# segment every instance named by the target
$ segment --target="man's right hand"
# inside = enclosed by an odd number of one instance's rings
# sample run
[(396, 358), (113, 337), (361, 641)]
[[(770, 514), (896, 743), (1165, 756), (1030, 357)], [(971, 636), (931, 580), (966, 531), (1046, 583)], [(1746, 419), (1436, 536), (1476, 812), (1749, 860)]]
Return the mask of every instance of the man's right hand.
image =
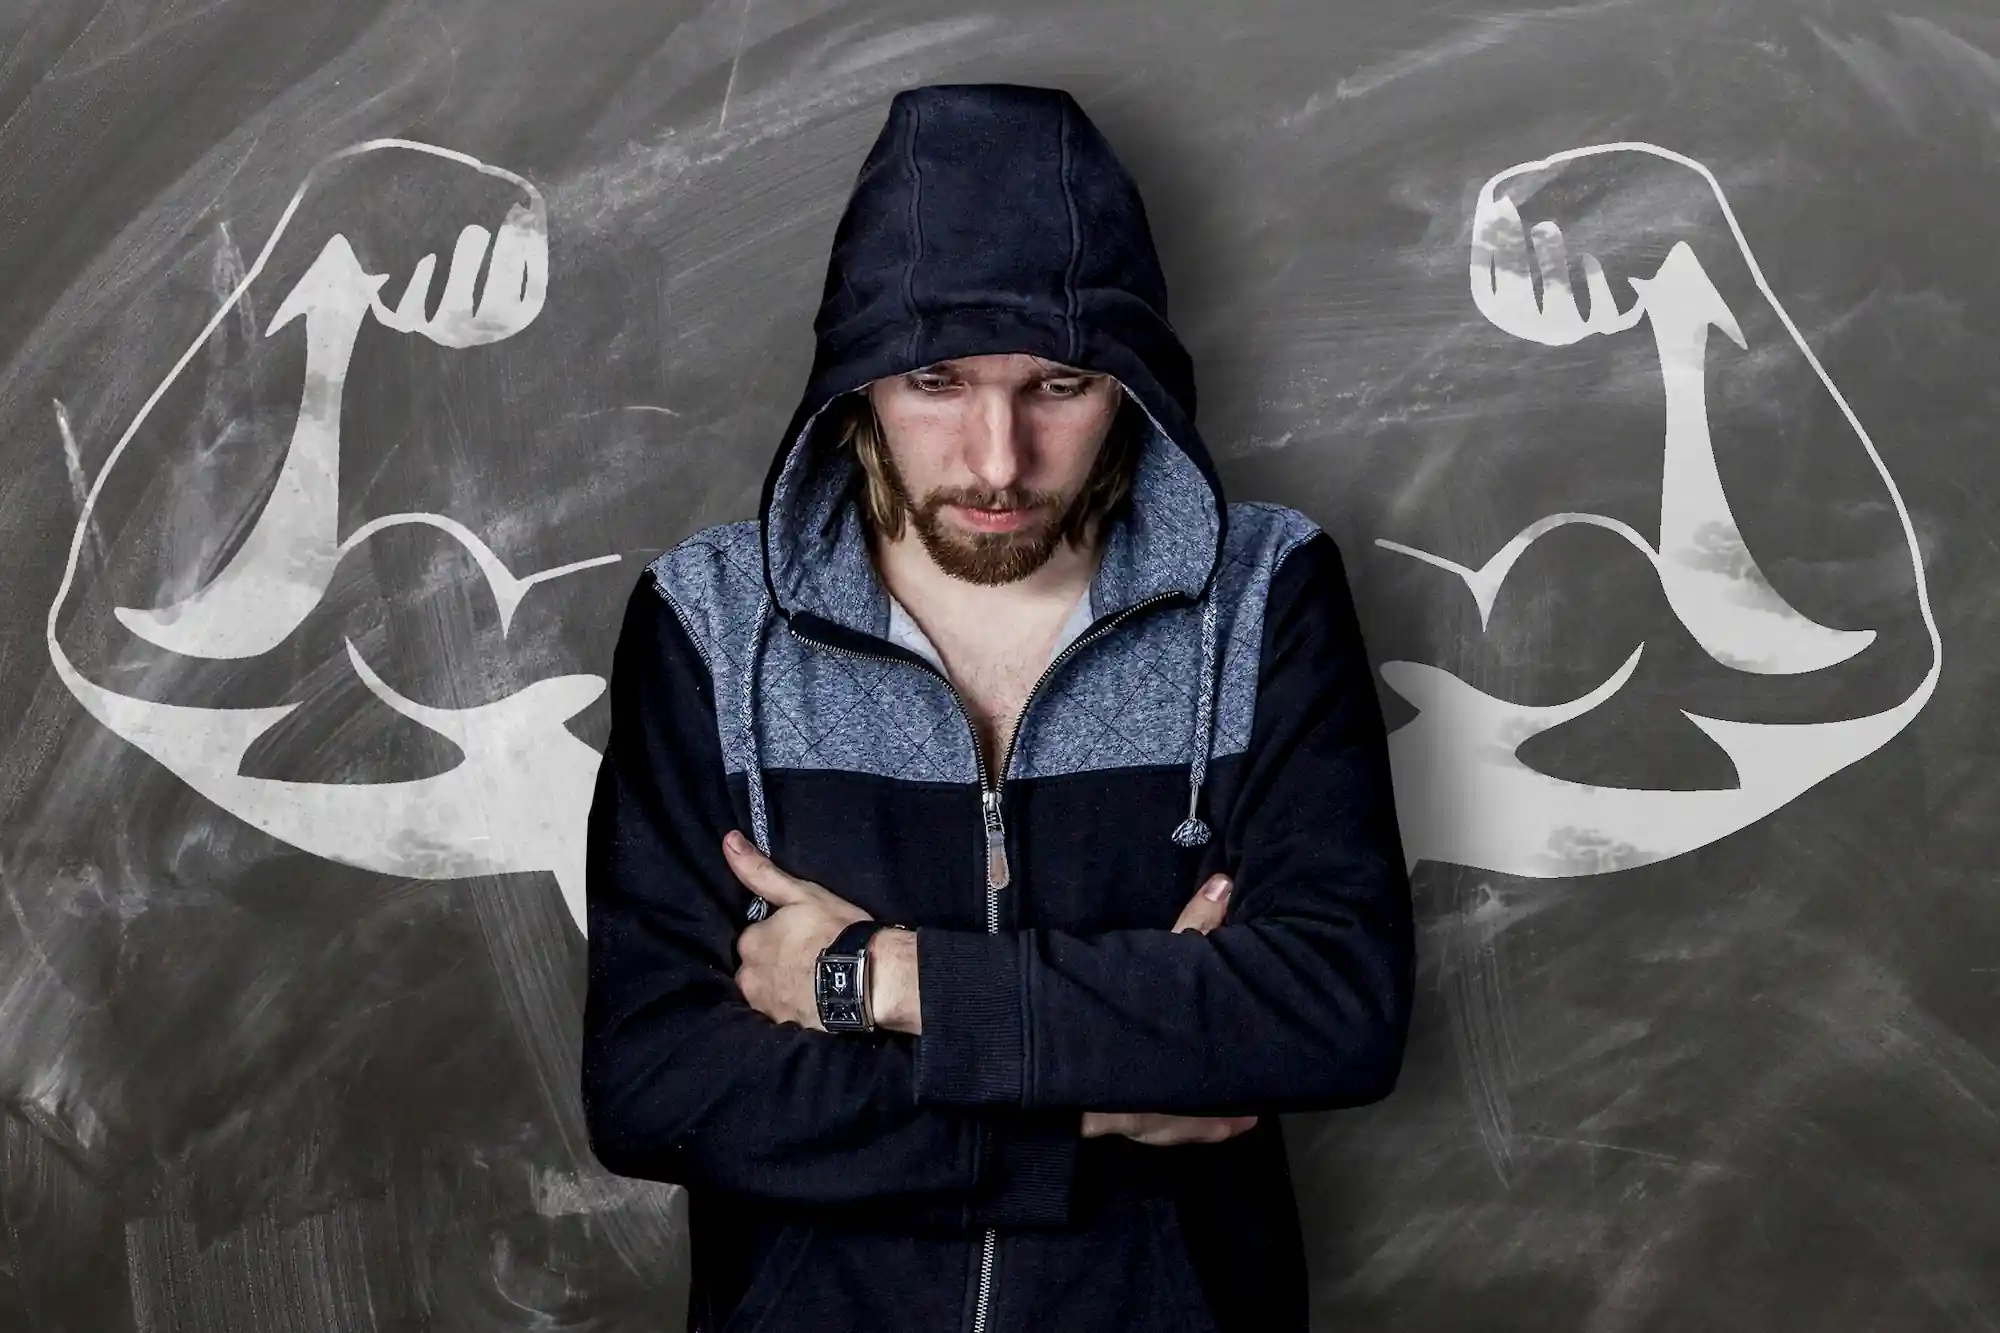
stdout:
[[(1258, 1116), (1197, 1116), (1141, 1112), (1132, 1113), (1085, 1111), (1082, 1117), (1082, 1136), (1088, 1138), (1116, 1133), (1153, 1146), (1220, 1142), (1245, 1131), (1255, 1125)], [(1176, 931), (1194, 930), (1204, 935), (1224, 920), (1231, 883), (1226, 875), (1217, 874), (1210, 877), (1184, 907), (1172, 928)]]

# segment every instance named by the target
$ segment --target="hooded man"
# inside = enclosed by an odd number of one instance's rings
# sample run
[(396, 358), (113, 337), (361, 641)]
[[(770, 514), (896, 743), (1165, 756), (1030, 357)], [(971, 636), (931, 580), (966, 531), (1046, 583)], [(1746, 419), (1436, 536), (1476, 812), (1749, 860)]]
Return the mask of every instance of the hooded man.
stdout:
[(1137, 189), (1109, 146), (1068, 93), (1008, 85), (950, 85), (899, 93), (834, 236), (809, 384), (770, 465), (757, 518), (691, 535), (652, 564), (629, 600), (611, 672), (611, 731), (590, 813), (587, 878), (589, 973), (581, 1083), (593, 1150), (608, 1170), (686, 1186), (692, 1251), (690, 1329), (1269, 1332), (1307, 1328), (1306, 1272), (1278, 1113), (1356, 1106), (1387, 1096), (1402, 1064), (1412, 985), (1413, 927), (1382, 718), (1336, 544), (1294, 509), (1226, 500), (1194, 421), (1195, 391)]

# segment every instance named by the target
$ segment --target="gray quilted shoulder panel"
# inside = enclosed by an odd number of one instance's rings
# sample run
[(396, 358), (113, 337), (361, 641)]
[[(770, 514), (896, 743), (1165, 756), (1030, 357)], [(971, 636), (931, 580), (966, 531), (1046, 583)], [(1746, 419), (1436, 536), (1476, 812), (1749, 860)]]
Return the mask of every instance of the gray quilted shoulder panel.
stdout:
[[(1015, 743), (1014, 776), (1044, 776), (1122, 766), (1186, 764), (1192, 762), (1200, 678), (1200, 608), (1178, 607), (1140, 617), (1079, 650), (1044, 687)], [(1210, 596), (1216, 598), (1221, 659), (1216, 679), (1216, 712), (1211, 759), (1242, 752), (1248, 745), (1256, 695), (1265, 602), (1271, 578), (1286, 554), (1319, 530), (1307, 517), (1287, 507), (1258, 503), (1233, 503), (1220, 571)]]
[[(848, 655), (796, 636), (774, 614), (765, 628), (755, 710), (759, 758), (763, 769), (838, 769), (903, 780), (972, 783), (978, 778), (972, 732), (947, 685), (918, 664)], [(1044, 776), (1105, 768), (1191, 762), (1199, 671), (1199, 609), (1179, 607), (1142, 614), (1077, 649), (1044, 684), (1015, 743), (1012, 777)], [(679, 616), (709, 667), (716, 691), (717, 720), (729, 772), (743, 771), (749, 753), (742, 715), (744, 674), (763, 589), (758, 524), (748, 520), (702, 530), (660, 556), (650, 567), (657, 587)], [(1265, 598), (1272, 576), (1287, 553), (1319, 530), (1309, 518), (1284, 506), (1240, 501), (1231, 505), (1228, 537), (1215, 590), (1222, 657), (1218, 679), (1213, 757), (1240, 752), (1248, 742), (1254, 707)]]

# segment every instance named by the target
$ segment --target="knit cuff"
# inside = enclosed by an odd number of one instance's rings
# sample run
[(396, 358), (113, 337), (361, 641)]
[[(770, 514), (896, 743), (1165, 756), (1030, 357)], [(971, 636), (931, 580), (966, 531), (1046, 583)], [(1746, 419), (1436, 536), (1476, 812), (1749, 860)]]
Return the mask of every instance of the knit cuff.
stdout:
[(1073, 1108), (999, 1113), (984, 1127), (980, 1171), (982, 1184), (990, 1182), (991, 1193), (972, 1206), (972, 1222), (982, 1226), (1063, 1226), (1069, 1222), (1081, 1134), (1082, 1111)]
[(936, 1106), (1018, 1106), (1022, 1105), (1024, 1048), (1020, 943), (1015, 935), (920, 927), (916, 931), (922, 1032), (916, 1038), (914, 1094), (918, 1104)]

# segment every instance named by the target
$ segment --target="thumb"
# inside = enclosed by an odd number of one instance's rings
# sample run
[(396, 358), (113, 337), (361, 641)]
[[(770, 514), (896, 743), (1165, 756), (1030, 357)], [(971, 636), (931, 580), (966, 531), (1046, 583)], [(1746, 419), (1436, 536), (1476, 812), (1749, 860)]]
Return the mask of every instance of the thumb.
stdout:
[(1199, 890), (1183, 908), (1173, 927), (1174, 931), (1194, 930), (1204, 934), (1223, 922), (1226, 913), (1229, 893), (1233, 885), (1228, 876), (1218, 872), (1207, 879)]
[(737, 831), (731, 830), (724, 840), (725, 859), (740, 882), (776, 907), (801, 901), (806, 897), (802, 883), (782, 870), (751, 842)]

